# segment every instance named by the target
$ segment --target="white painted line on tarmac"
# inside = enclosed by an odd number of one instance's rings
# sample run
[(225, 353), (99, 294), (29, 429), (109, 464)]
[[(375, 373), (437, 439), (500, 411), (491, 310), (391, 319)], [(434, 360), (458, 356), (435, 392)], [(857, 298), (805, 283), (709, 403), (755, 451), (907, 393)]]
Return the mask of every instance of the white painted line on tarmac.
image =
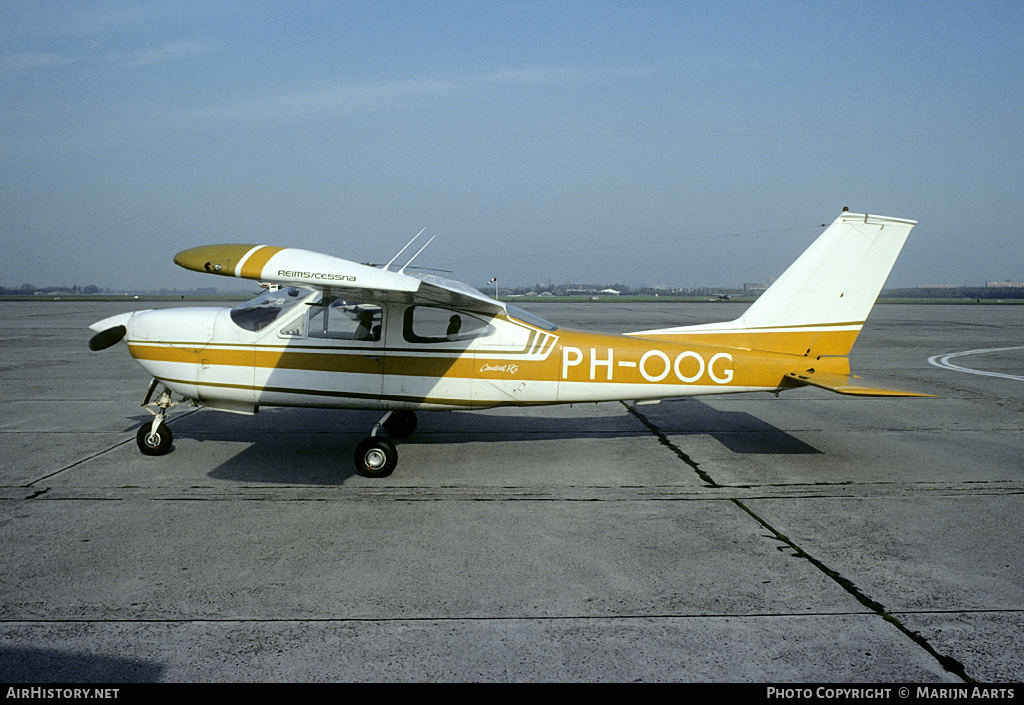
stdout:
[(936, 367), (979, 375), (1003, 378), (1021, 381), (1024, 381), (1024, 376), (1013, 375), (1002, 373), (983, 371), (973, 369), (954, 364), (948, 361), (952, 358), (970, 355), (991, 353), (1012, 350), (1023, 350), (1024, 346), (1013, 347), (982, 349), (933, 356), (928, 358), (928, 362)]

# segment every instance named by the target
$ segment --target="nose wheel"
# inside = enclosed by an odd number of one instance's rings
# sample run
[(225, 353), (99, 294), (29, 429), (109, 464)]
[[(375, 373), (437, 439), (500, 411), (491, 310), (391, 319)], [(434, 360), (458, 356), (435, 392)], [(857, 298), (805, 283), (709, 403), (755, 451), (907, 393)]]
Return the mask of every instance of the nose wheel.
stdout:
[(390, 439), (376, 434), (382, 429), (394, 438), (407, 438), (416, 430), (417, 420), (415, 413), (411, 411), (388, 411), (374, 426), (369, 437), (360, 442), (357, 446), (354, 455), (356, 470), (363, 476), (373, 478), (383, 478), (392, 474), (397, 465), (398, 455), (395, 445)]
[(137, 434), (137, 443), (140, 450), (143, 454), (153, 456), (165, 455), (170, 449), (173, 440), (172, 433), (165, 423), (160, 422), (153, 429), (154, 423), (147, 423), (140, 427)]
[(137, 445), (143, 454), (151, 456), (158, 456), (166, 454), (170, 451), (173, 439), (172, 433), (165, 422), (168, 410), (182, 403), (172, 401), (170, 390), (165, 387), (155, 402), (150, 401), (158, 385), (158, 380), (154, 379), (148, 390), (142, 405), (154, 415), (154, 419), (140, 427), (137, 433)]

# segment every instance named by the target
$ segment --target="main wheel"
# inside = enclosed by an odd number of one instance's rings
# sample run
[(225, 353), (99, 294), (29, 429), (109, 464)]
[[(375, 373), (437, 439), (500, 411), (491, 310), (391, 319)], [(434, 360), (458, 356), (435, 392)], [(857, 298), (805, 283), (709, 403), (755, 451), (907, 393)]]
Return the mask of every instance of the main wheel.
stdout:
[(358, 472), (365, 477), (380, 478), (390, 476), (397, 465), (398, 457), (396, 446), (388, 439), (378, 436), (371, 436), (360, 442), (355, 451), (354, 460)]
[(161, 422), (154, 433), (152, 430), (152, 422), (144, 424), (138, 431), (137, 436), (137, 444), (141, 452), (146, 455), (155, 456), (163, 455), (170, 451), (173, 438), (171, 433), (166, 424)]
[(386, 432), (393, 438), (404, 439), (409, 437), (415, 432), (417, 425), (417, 418), (415, 412), (411, 411), (394, 411), (388, 419), (384, 422), (383, 427)]

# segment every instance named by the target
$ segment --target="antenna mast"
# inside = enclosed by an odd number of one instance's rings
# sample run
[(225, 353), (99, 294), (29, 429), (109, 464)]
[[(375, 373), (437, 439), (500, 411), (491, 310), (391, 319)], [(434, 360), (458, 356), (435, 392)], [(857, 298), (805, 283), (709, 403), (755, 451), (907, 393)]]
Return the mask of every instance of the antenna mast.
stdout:
[[(409, 241), (384, 267), (386, 271), (388, 268), (398, 257), (403, 252), (424, 232), (426, 228), (422, 228), (420, 232)], [(406, 266), (408, 266), (408, 262), (407, 264)]]
[(397, 272), (400, 274), (404, 273), (404, 271), (421, 252), (427, 248), (432, 241), (436, 236), (432, 236), (420, 250), (416, 252), (416, 254)]

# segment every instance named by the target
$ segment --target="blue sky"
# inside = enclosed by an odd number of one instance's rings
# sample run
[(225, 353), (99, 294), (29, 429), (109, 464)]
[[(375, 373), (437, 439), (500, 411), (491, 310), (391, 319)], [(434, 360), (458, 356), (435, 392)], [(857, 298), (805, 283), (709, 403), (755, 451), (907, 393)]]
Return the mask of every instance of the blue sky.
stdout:
[(371, 2), (51, 2), (6, 0), (0, 17), (0, 285), (96, 284), (103, 287), (199, 287), (225, 284), (173, 266), (174, 253), (203, 243), (246, 242), (303, 247), (359, 261), (387, 261), (421, 228), (438, 237), (416, 263), (453, 270), (452, 277), (480, 287), (494, 275), (504, 284), (583, 282), (701, 286), (760, 281), (779, 274), (843, 208), (919, 220), (888, 285), (1024, 280), (1020, 216), (1024, 182), (1024, 2), (1006, 2)]

